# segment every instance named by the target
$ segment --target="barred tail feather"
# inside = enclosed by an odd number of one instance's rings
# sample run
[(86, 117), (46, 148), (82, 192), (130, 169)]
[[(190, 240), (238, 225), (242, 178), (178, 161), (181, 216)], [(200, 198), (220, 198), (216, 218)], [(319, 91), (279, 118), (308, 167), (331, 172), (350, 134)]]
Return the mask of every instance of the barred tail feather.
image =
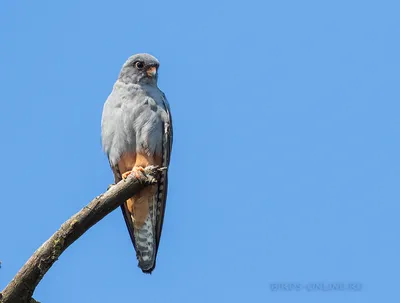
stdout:
[[(155, 249), (154, 236), (152, 224), (151, 220), (151, 216), (149, 213), (143, 225), (139, 228), (134, 228), (134, 232), (136, 248), (137, 257), (139, 262), (139, 267), (145, 272), (149, 271), (153, 267), (154, 261)], [(134, 220), (133, 216), (130, 217)]]
[[(135, 227), (134, 232), (136, 248), (137, 257), (139, 264), (138, 264), (144, 273), (151, 273), (155, 266), (156, 251), (157, 249), (156, 238), (155, 234), (157, 198), (158, 194), (156, 193), (150, 196), (148, 201), (149, 207), (149, 211), (144, 223), (141, 227)], [(131, 216), (132, 221), (134, 222), (134, 218), (135, 217)]]

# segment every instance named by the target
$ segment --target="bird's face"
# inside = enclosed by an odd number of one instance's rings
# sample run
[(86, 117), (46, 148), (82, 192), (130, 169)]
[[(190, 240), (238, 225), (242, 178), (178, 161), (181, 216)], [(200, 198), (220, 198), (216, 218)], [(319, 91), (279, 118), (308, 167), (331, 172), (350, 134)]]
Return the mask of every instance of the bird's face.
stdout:
[(139, 54), (132, 56), (126, 61), (121, 70), (119, 77), (120, 80), (126, 83), (143, 84), (157, 84), (159, 61), (154, 57), (148, 54)]

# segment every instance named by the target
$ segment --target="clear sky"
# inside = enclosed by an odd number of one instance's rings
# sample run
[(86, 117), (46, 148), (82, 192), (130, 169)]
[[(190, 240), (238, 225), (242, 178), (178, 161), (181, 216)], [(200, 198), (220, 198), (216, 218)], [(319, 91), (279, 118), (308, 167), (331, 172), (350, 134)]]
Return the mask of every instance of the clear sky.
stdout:
[[(156, 271), (146, 276), (140, 270), (120, 210), (114, 211), (71, 246), (51, 269), (37, 288), (34, 297), (43, 302), (393, 302), (399, 299), (399, 194), (400, 26), (399, 1), (140, 1), (21, 1), (0, 1), (0, 84), (1, 88), (0, 115), (2, 173), (0, 177), (1, 200), (0, 217), (0, 290), (5, 286), (34, 251), (66, 220), (112, 183), (113, 177), (100, 143), (100, 123), (102, 108), (124, 61), (135, 52), (150, 52), (161, 61), (159, 85), (170, 101), (174, 125), (174, 141), (166, 215)], [(308, 291), (307, 286), (317, 283), (361, 283), (361, 291)], [(302, 290), (271, 290), (271, 283), (296, 283)]]

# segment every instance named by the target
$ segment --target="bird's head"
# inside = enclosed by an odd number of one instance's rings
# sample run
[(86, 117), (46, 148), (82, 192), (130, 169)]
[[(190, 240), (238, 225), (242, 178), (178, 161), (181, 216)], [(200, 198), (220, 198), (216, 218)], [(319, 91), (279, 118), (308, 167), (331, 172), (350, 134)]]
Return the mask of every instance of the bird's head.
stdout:
[(144, 84), (157, 84), (159, 61), (153, 56), (149, 54), (144, 53), (131, 56), (124, 64), (120, 72), (119, 79), (125, 83)]

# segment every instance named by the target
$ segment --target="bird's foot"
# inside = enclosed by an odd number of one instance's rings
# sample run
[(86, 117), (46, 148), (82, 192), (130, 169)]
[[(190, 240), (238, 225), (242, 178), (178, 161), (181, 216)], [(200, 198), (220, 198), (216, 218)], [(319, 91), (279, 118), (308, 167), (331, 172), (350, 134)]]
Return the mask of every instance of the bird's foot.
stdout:
[(143, 173), (145, 172), (145, 169), (141, 166), (136, 166), (130, 171), (128, 171), (122, 174), (122, 178), (125, 179), (132, 173), (134, 173), (136, 177), (136, 178), (140, 178), (140, 176), (139, 171)]
[(131, 174), (131, 171), (128, 171), (122, 174), (122, 178), (125, 179)]
[(142, 173), (146, 172), (145, 171), (144, 167), (140, 166), (135, 166), (132, 170), (133, 173), (135, 174), (136, 178), (140, 178), (141, 174), (139, 174), (139, 170)]

